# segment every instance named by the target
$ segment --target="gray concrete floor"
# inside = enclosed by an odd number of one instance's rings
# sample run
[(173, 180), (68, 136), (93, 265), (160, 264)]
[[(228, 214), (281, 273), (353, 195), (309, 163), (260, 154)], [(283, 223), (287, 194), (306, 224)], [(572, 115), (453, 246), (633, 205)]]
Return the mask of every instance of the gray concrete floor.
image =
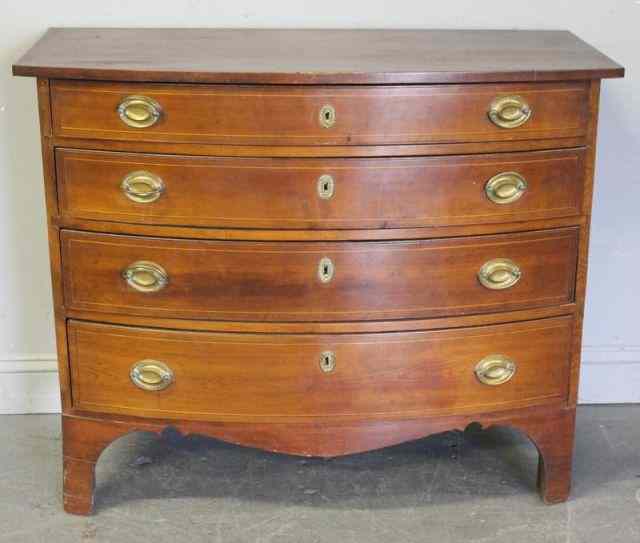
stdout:
[(537, 457), (534, 447), (517, 432), (499, 428), (478, 432), (451, 432), (379, 451), (330, 460), (304, 459), (247, 449), (196, 436), (183, 437), (169, 431), (161, 440), (146, 434), (128, 435), (107, 448), (97, 467), (97, 514), (88, 518), (66, 515), (61, 508), (61, 464), (59, 416), (0, 416), (0, 542), (72, 541), (139, 542), (217, 542), (340, 543), (487, 542), (640, 543), (640, 406), (582, 406), (579, 410), (572, 499), (568, 503), (545, 507), (534, 492)]

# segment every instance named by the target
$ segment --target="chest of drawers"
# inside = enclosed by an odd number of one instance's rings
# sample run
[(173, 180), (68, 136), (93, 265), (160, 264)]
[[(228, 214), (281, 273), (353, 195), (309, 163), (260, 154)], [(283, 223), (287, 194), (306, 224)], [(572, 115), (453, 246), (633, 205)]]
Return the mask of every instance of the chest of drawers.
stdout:
[(360, 31), (51, 29), (14, 67), (14, 74), (37, 77), (63, 415), (64, 505), (69, 513), (88, 514), (93, 506), (94, 468), (101, 452), (112, 440), (135, 430), (160, 432), (168, 426), (283, 453), (328, 457), (371, 450), (474, 423), (511, 426), (528, 434), (540, 453), (539, 487), (546, 503), (565, 501), (569, 492), (585, 286), (599, 88), (601, 78), (623, 76), (623, 68), (567, 32), (522, 31)]

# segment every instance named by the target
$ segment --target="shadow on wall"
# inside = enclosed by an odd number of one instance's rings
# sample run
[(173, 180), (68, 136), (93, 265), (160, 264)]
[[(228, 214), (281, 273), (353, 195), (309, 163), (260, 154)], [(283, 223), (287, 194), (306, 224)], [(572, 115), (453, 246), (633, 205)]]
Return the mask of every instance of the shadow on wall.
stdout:
[(0, 47), (0, 65), (3, 69), (0, 79), (0, 209), (0, 261), (2, 265), (0, 280), (0, 361), (46, 358), (52, 358), (54, 351), (52, 304), (47, 243), (46, 221), (36, 100), (36, 88), (34, 79), (16, 78), (11, 75), (11, 64), (41, 36), (33, 32), (18, 42), (11, 40), (11, 47)]
[(640, 133), (634, 125), (634, 112), (629, 107), (635, 101), (634, 94), (633, 76), (628, 74), (624, 80), (607, 80), (602, 84), (592, 224), (584, 340), (585, 346), (617, 346), (632, 347), (630, 340), (638, 346), (637, 335), (637, 320), (630, 313), (633, 309), (632, 300), (638, 300), (636, 271), (640, 265), (640, 246), (637, 241), (640, 234), (638, 207), (640, 200), (640, 185), (637, 181), (640, 170)]

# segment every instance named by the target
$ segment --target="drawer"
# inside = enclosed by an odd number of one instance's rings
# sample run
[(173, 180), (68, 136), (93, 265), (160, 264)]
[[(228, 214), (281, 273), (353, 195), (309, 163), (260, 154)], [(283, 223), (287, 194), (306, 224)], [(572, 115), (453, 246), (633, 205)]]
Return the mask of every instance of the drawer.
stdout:
[(412, 144), (442, 142), (478, 142), (585, 136), (589, 115), (587, 82), (483, 84), (465, 85), (359, 86), (330, 87), (136, 84), (65, 81), (53, 81), (51, 87), (53, 129), (56, 136), (134, 141), (272, 145), (331, 145)]
[(63, 149), (56, 150), (58, 192), (63, 215), (74, 218), (147, 224), (222, 227), (319, 229), (326, 228), (382, 228), (477, 224), (574, 216), (580, 213), (585, 172), (584, 149), (576, 149), (467, 156), (367, 159), (222, 158), (141, 154)]
[(561, 317), (537, 321), (441, 331), (345, 335), (284, 335), (190, 332), (126, 327), (76, 321), (68, 322), (73, 404), (76, 409), (168, 418), (207, 418), (215, 420), (285, 419), (295, 417), (346, 417), (387, 418), (436, 414), (490, 411), (567, 399), (573, 318)]
[(380, 242), (253, 242), (185, 240), (61, 231), (65, 306), (72, 309), (166, 317), (264, 321), (337, 321), (395, 319), (468, 314), (546, 306), (573, 301), (578, 237), (577, 227), (539, 232), (431, 240)]

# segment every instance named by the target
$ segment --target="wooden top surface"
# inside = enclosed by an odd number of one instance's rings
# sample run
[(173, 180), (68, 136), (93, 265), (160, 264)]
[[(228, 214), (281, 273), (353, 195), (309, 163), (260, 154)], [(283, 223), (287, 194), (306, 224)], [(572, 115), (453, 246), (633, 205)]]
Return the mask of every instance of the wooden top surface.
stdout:
[(203, 83), (302, 84), (381, 84), (536, 81), (622, 77), (625, 69), (568, 31), (456, 30), (349, 30), (183, 29), (51, 28), (13, 67), (14, 75), (69, 79)]

